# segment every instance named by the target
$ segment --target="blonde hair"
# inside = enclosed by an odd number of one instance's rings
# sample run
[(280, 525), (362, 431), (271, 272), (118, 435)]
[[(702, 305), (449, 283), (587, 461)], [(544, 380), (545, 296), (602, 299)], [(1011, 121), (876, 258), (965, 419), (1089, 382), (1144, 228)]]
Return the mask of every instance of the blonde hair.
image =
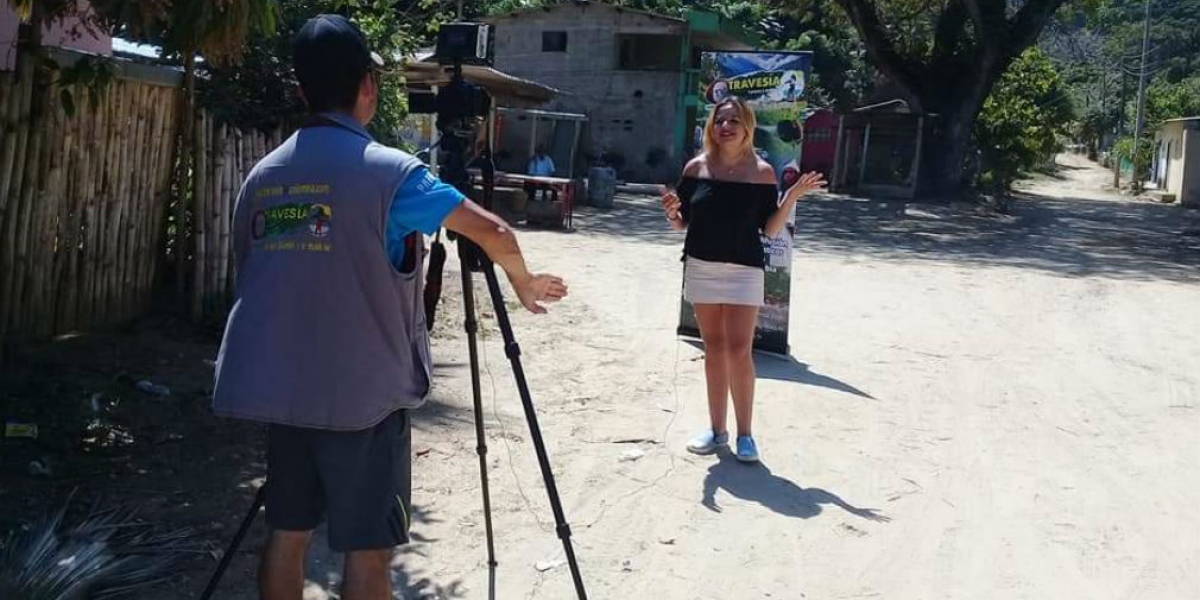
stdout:
[(726, 100), (714, 106), (708, 117), (704, 130), (703, 147), (706, 154), (713, 157), (717, 154), (716, 127), (716, 117), (719, 111), (728, 106), (733, 106), (736, 110), (740, 121), (747, 134), (739, 150), (742, 155), (754, 153), (753, 147), (754, 133), (757, 126), (757, 122), (755, 114), (748, 104), (742, 99), (734, 97)]

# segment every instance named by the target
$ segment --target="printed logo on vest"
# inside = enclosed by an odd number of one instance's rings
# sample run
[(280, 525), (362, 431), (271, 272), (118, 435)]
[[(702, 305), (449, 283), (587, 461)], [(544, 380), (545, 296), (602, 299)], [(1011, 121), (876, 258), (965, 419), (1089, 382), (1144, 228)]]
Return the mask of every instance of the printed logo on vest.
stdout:
[(322, 238), (329, 235), (332, 225), (332, 207), (326, 204), (314, 203), (289, 203), (256, 210), (252, 216), (251, 234), (254, 241), (289, 236), (305, 232), (314, 237)]

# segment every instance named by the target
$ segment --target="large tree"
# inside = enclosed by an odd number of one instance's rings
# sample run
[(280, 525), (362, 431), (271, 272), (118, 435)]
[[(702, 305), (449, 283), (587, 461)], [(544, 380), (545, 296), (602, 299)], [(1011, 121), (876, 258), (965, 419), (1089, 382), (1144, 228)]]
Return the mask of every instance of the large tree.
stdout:
[(1016, 57), (1037, 41), (1040, 34), (1066, 0), (835, 0), (858, 31), (871, 63), (905, 94), (914, 110), (938, 114), (934, 130), (926, 139), (920, 186), (926, 195), (949, 195), (957, 193), (964, 185), (964, 163), (971, 145), (973, 127), (983, 105), (996, 83)]

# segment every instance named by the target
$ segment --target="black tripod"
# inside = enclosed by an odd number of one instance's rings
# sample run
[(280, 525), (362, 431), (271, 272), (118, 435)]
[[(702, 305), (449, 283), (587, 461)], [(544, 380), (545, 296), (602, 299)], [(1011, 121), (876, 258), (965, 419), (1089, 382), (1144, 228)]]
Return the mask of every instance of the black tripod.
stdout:
[[(556, 532), (562, 543), (578, 599), (583, 600), (587, 597), (571, 540), (571, 530), (566, 520), (520, 357), (521, 351), (514, 334), (493, 263), (477, 245), (459, 236), (456, 240), (460, 260), (465, 324), (467, 335), (478, 455), (479, 459), (489, 572), (489, 598), (495, 599), (495, 579), (498, 562), (495, 555), (487, 463), (487, 447), (483, 421), (483, 410), (477, 339), (478, 327), (475, 302), (473, 273), (483, 273), (517, 386), (556, 524)], [(470, 177), (464, 161), (467, 148), (466, 135), (449, 128), (443, 132), (442, 146), (448, 158), (442, 171), (443, 179), (456, 187), (467, 196), (471, 195)], [(237, 550), (264, 503), (266, 485), (258, 490), (253, 502), (199, 599), (206, 600), (211, 598)], [(486, 150), (480, 165), (483, 179), (482, 207), (491, 210), (494, 185), (494, 166)], [(431, 324), (437, 299), (427, 300), (427, 318)], [(431, 262), (430, 269), (440, 280), (441, 266)], [(436, 241), (433, 256), (439, 255)]]
[[(494, 598), (494, 580), (497, 563), (495, 555), (487, 462), (487, 453), (477, 341), (478, 325), (475, 302), (473, 273), (483, 273), (519, 393), (556, 524), (556, 532), (562, 543), (578, 599), (586, 600), (587, 596), (571, 541), (571, 530), (566, 520), (522, 364), (520, 347), (515, 338), (494, 265), (479, 246), (460, 236), (456, 240), (460, 262), (465, 328), (467, 336), (475, 422), (483, 504), (491, 590)], [(443, 131), (442, 145), (448, 160), (442, 172), (445, 181), (455, 186), (467, 196), (471, 196), (470, 176), (463, 161), (467, 150), (466, 136), (449, 128)], [(482, 196), (479, 203), (487, 210), (492, 210), (495, 168), (486, 146), (477, 161), (482, 177)]]

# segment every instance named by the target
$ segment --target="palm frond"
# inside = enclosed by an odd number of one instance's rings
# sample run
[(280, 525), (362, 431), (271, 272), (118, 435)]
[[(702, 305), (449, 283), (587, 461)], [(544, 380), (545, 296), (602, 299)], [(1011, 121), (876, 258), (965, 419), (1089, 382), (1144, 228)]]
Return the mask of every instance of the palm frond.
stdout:
[(187, 551), (188, 532), (184, 530), (163, 531), (137, 518), (135, 511), (123, 509), (94, 510), (77, 522), (68, 524), (65, 506), (55, 514), (32, 526), (10, 532), (0, 540), (0, 598), (7, 600), (106, 600), (124, 597), (164, 581)]

